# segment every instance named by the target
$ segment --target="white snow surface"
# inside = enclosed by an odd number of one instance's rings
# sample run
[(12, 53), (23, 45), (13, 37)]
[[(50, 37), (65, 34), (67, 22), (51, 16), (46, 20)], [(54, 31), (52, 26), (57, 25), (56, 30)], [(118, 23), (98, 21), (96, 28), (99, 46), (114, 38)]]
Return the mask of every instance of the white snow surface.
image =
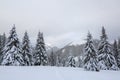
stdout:
[(0, 80), (120, 80), (120, 71), (105, 71), (103, 70), (99, 72), (85, 71), (81, 68), (77, 68), (65, 67), (55, 67), (43, 66), (28, 67), (16, 66), (18, 67), (12, 66), (0, 66)]

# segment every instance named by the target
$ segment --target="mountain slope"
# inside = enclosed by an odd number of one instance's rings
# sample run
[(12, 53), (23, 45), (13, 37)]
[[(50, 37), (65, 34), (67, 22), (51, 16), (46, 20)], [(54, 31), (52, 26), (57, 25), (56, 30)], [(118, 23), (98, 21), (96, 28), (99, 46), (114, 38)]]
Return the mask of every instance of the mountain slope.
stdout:
[[(57, 54), (61, 54), (59, 55), (63, 58), (66, 58), (71, 55), (75, 57), (78, 56), (82, 56), (84, 52), (83, 52), (85, 44), (79, 44), (79, 42), (73, 42), (67, 46), (63, 49), (58, 52)], [(99, 40), (95, 39), (94, 38), (93, 43), (97, 49), (99, 42)]]

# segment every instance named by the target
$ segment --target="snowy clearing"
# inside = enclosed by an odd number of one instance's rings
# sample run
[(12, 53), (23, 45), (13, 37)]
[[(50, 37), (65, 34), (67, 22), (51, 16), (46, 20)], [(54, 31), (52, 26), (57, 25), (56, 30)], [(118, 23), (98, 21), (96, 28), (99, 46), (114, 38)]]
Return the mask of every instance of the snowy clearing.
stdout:
[(0, 66), (0, 80), (120, 80), (120, 71), (102, 71), (98, 72), (86, 71), (82, 70), (84, 69), (78, 68), (72, 68), (64, 67), (66, 68), (60, 67), (49, 67), (45, 66), (47, 67), (42, 66), (38, 67), (21, 67), (17, 66), (19, 67), (7, 66), (9, 67), (5, 66)]

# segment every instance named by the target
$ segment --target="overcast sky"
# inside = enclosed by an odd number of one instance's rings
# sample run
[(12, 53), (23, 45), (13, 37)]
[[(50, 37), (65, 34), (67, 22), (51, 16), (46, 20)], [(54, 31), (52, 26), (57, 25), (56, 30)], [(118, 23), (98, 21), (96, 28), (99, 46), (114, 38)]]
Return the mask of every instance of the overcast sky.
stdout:
[(93, 37), (99, 39), (100, 34), (101, 30), (101, 26), (105, 26), (110, 42), (111, 41), (118, 38), (120, 35), (120, 0), (0, 0), (0, 33), (1, 35), (4, 31), (8, 36), (10, 29), (11, 29), (13, 24), (16, 24), (16, 29), (19, 37), (21, 41), (24, 33), (26, 29), (27, 30), (32, 44), (36, 42), (37, 35), (39, 30), (40, 31), (43, 32), (45, 37), (45, 42), (53, 46), (61, 46), (65, 44), (66, 43), (73, 41), (77, 41), (80, 43), (84, 42), (84, 40), (86, 37), (88, 30), (92, 33)]

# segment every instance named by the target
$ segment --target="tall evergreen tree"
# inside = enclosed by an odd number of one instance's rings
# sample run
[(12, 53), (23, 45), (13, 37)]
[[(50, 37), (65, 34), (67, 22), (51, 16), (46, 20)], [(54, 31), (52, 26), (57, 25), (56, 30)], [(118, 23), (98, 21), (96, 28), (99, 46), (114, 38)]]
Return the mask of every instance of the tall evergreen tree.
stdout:
[(0, 34), (0, 53), (1, 55), (2, 47), (2, 36)]
[(118, 53), (117, 62), (119, 69), (120, 67), (120, 39), (118, 39)]
[(6, 37), (5, 32), (2, 36), (2, 48), (4, 48), (6, 43)]
[(94, 71), (98, 71), (97, 59), (97, 55), (96, 50), (93, 44), (92, 35), (89, 33), (88, 32), (87, 41), (85, 45), (85, 48), (84, 52), (85, 50), (84, 57), (84, 69), (87, 70)]
[(2, 50), (2, 36), (0, 34), (0, 62), (1, 62)]
[(83, 58), (82, 60), (83, 57), (82, 56), (78, 56), (78, 67), (82, 68), (83, 66)]
[(118, 47), (116, 39), (113, 44), (113, 50), (114, 56), (116, 60), (117, 61), (118, 61), (118, 57), (119, 53), (118, 52)]
[(120, 49), (120, 37), (118, 40), (118, 49)]
[(6, 42), (6, 38), (5, 33), (2, 35), (0, 35), (0, 56), (2, 53), (2, 51), (4, 47)]
[(22, 53), (24, 57), (25, 58), (23, 58), (26, 66), (30, 66), (31, 64), (32, 56), (31, 52), (30, 43), (29, 37), (26, 31), (23, 38), (22, 47)]
[(3, 50), (2, 59), (1, 65), (15, 66), (20, 66), (24, 65), (23, 55), (21, 53), (20, 43), (16, 33), (15, 24), (10, 32), (10, 36), (9, 36), (6, 44)]
[(35, 55), (34, 53), (35, 60), (35, 64), (33, 65), (46, 65), (47, 63), (47, 56), (45, 46), (43, 35), (44, 34), (39, 32), (38, 35), (37, 41)]
[(51, 66), (55, 66), (55, 55), (53, 51), (53, 49), (50, 55), (50, 62)]
[(56, 57), (56, 66), (60, 67), (62, 65), (61, 62), (61, 58), (58, 54)]
[(106, 33), (104, 27), (102, 27), (102, 32), (101, 39), (100, 43), (98, 47), (98, 56), (99, 64), (99, 68), (103, 70), (118, 70), (118, 67), (113, 53), (113, 49), (112, 48), (110, 43), (109, 45), (109, 42), (107, 40), (108, 38)]

